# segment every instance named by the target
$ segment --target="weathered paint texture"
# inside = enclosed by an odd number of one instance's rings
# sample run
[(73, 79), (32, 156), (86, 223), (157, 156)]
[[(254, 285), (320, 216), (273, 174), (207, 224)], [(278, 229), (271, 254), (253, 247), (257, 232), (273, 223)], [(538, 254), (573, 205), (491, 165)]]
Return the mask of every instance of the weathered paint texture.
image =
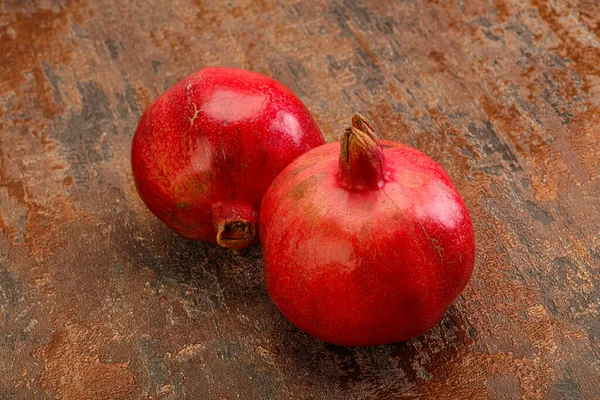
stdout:
[[(458, 399), (598, 399), (600, 388), (600, 5), (597, 0), (389, 0), (257, 1), (177, 0), (134, 1), (0, 0), (0, 399)], [(313, 113), (328, 141), (338, 140), (355, 110), (372, 120), (382, 138), (404, 142), (423, 151), (447, 168), (472, 216), (479, 253), (471, 283), (443, 320), (428, 334), (405, 343), (373, 348), (344, 348), (324, 344), (294, 329), (278, 312), (265, 293), (258, 246), (239, 254), (177, 238), (144, 207), (135, 190), (130, 170), (130, 142), (139, 118), (149, 102), (188, 73), (211, 64), (251, 69), (271, 76), (294, 90)]]

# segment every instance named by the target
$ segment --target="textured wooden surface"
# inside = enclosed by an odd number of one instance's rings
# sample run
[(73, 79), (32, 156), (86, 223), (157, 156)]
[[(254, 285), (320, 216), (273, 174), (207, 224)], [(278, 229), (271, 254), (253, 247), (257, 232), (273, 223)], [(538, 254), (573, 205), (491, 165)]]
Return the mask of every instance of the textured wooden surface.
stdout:
[[(600, 391), (600, 2), (596, 0), (425, 0), (382, 1), (182, 0), (133, 1), (1, 0), (0, 15), (0, 399), (599, 399)], [(129, 164), (130, 142), (140, 114), (153, 98), (194, 69), (216, 64), (247, 68), (270, 75), (291, 87), (311, 109), (329, 141), (337, 140), (355, 110), (372, 118), (382, 137), (408, 143), (427, 153), (448, 169), (472, 214), (478, 246), (476, 269), (470, 285), (444, 319), (430, 333), (406, 343), (373, 348), (343, 348), (322, 344), (291, 327), (270, 302), (263, 287), (259, 247), (237, 254), (177, 238), (145, 209), (134, 189)]]

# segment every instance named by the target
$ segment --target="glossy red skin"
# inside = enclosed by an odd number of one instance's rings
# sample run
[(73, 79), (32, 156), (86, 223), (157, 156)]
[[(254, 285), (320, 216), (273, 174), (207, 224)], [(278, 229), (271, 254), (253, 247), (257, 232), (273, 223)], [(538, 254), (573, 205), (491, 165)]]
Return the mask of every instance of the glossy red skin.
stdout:
[(134, 180), (140, 196), (152, 212), (178, 234), (186, 238), (216, 243), (217, 232), (214, 220), (239, 217), (256, 223), (263, 194), (277, 174), (294, 159), (309, 150), (324, 143), (322, 133), (307, 109), (291, 90), (273, 79), (257, 73), (233, 68), (205, 68), (183, 79), (159, 97), (145, 110), (134, 136), (131, 155)]
[(474, 236), (470, 217), (450, 178), (439, 164), (414, 148), (388, 141), (381, 141), (389, 174), (383, 189), (352, 192), (342, 187), (338, 181), (340, 143), (333, 143), (314, 149), (295, 160), (278, 176), (263, 198), (260, 225), (267, 291), (281, 312), (298, 328), (326, 342), (349, 346), (368, 346), (404, 341), (422, 334), (431, 329), (441, 318), (466, 285), (472, 273), (475, 256)]

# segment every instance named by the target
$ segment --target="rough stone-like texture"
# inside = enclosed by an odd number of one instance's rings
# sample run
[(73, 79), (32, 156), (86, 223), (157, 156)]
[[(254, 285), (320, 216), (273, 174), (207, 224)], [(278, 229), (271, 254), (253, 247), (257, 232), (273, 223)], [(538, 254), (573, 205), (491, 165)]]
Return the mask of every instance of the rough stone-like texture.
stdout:
[[(2, 0), (0, 8), (0, 399), (596, 399), (600, 396), (600, 4), (595, 0), (324, 0), (320, 1), (246, 0), (177, 0), (133, 1)], [(430, 333), (405, 343), (374, 348), (342, 348), (321, 343), (294, 329), (274, 308), (263, 288), (259, 247), (239, 254), (177, 238), (147, 211), (136, 194), (129, 166), (130, 142), (140, 114), (153, 98), (194, 69), (217, 64), (253, 69), (279, 79), (298, 93), (314, 114), (330, 142), (338, 138), (354, 110), (372, 118), (382, 137), (414, 145), (441, 163), (453, 177), (472, 214), (478, 246), (476, 269), (471, 283), (447, 315)]]

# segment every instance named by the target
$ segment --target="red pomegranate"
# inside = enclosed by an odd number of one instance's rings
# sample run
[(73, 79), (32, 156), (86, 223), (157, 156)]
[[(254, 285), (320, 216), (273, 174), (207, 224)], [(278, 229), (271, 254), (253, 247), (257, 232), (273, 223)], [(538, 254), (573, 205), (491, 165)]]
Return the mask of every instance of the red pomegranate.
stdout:
[(212, 242), (231, 249), (240, 250), (255, 241), (259, 207), (264, 192), (282, 169), (301, 154), (324, 143), (322, 134), (306, 107), (288, 88), (274, 80), (258, 73), (232, 68), (205, 68), (183, 79), (155, 100), (145, 111), (136, 130), (132, 146), (132, 166), (136, 187), (143, 201), (156, 216), (182, 237)]
[(305, 153), (283, 170), (265, 194), (261, 208), (260, 232), (264, 258), (266, 287), (272, 299), (285, 317), (302, 330), (324, 341), (339, 345), (358, 346), (385, 344), (407, 340), (430, 330), (443, 315), (465, 287), (471, 275), (475, 257), (474, 235), (469, 214), (449, 177), (440, 165), (416, 149), (390, 141), (379, 141), (370, 123), (357, 113), (340, 143), (327, 144)]

